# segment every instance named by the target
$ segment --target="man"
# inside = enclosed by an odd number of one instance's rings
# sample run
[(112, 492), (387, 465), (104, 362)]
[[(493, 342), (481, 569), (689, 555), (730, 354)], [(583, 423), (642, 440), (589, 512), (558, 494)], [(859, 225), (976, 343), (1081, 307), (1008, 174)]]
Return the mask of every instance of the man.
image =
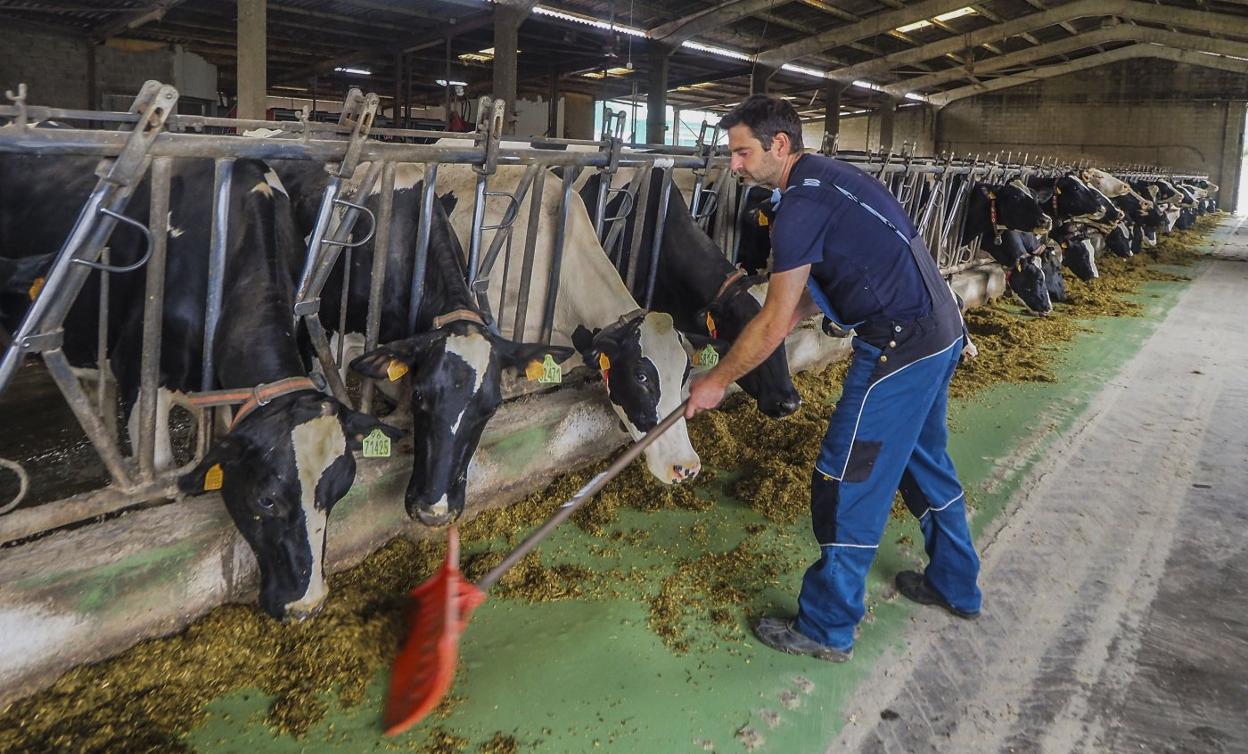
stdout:
[(691, 384), (687, 417), (720, 404), (727, 385), (763, 361), (801, 320), (819, 311), (840, 331), (855, 330), (852, 361), (812, 474), (811, 512), (821, 557), (805, 572), (796, 618), (763, 618), (753, 629), (762, 643), (781, 651), (840, 662), (851, 658), (855, 627), (864, 614), (865, 579), (887, 521), (895, 491), (900, 489), (909, 509), (919, 518), (930, 562), (924, 573), (899, 572), (895, 584), (902, 595), (921, 604), (937, 605), (962, 618), (976, 618), (982, 603), (977, 581), (979, 563), (968, 528), (962, 490), (946, 448), (947, 389), (963, 349), (963, 325), (954, 296), (905, 211), (880, 183), (851, 165), (817, 155), (802, 155), (801, 124), (789, 102), (754, 94), (719, 122), (728, 133), (733, 169), (754, 182), (781, 190), (781, 196), (772, 228), (773, 266), (765, 305), (718, 364)]

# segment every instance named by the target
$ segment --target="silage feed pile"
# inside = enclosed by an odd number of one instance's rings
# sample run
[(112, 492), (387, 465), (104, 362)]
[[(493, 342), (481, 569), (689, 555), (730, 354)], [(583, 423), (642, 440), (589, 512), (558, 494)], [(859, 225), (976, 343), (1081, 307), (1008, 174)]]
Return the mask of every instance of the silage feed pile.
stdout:
[[(648, 627), (676, 654), (728, 645), (744, 636), (749, 598), (777, 580), (777, 573), (805, 565), (791, 552), (764, 552), (778, 523), (795, 532), (808, 514), (809, 474), (847, 365), (843, 362), (794, 378), (804, 402), (796, 414), (779, 421), (764, 418), (742, 394), (690, 423), (690, 437), (710, 466), (696, 482), (667, 487), (653, 482), (641, 464), (635, 464), (572, 517), (585, 547), (604, 567), (546, 561), (541, 551), (528, 556), (499, 583), (490, 599), (541, 602), (560, 600), (636, 600), (646, 606)], [(351, 570), (331, 576), (328, 604), (318, 617), (296, 625), (275, 622), (250, 605), (222, 606), (173, 637), (143, 642), (115, 659), (69, 671), (49, 689), (9, 705), (0, 714), (0, 752), (189, 752), (184, 735), (205, 721), (207, 704), (226, 694), (254, 688), (273, 698), (265, 721), (274, 735), (299, 737), (324, 718), (330, 703), (349, 708), (366, 703), (366, 685), (390, 664), (406, 631), (407, 592), (439, 567), (445, 552), (441, 542), (396, 539)], [(1200, 255), (1193, 250), (1213, 224), (1205, 221), (1198, 230), (1164, 236), (1157, 250), (1129, 260), (1101, 259), (1101, 278), (1086, 284), (1068, 277), (1070, 300), (1045, 319), (1027, 316), (1015, 303), (997, 301), (968, 313), (967, 322), (981, 357), (958, 371), (951, 394), (962, 400), (998, 382), (1054, 381), (1059, 350), (1098, 317), (1137, 315), (1142, 308), (1127, 298), (1149, 281), (1184, 279), (1151, 264), (1188, 265)], [(621, 511), (704, 513), (727, 493), (759, 514), (737, 546), (691, 558), (671, 558), (657, 575), (630, 571), (617, 561), (630, 551), (651, 546), (649, 530), (617, 525)], [(568, 473), (513, 505), (485, 511), (461, 526), (465, 573), (478, 578), (608, 462), (604, 461)], [(379, 741), (383, 750), (454, 753), (519, 751), (519, 742), (501, 732), (476, 748), (447, 727), (459, 699), (452, 695), (432, 718), (428, 736)], [(706, 529), (695, 523), (687, 530), (692, 542), (706, 541)]]

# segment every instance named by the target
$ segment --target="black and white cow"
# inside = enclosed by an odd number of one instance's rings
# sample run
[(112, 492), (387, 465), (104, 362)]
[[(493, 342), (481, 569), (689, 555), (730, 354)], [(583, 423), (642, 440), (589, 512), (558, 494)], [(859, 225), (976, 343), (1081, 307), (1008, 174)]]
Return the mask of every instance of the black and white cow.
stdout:
[[(486, 425), (502, 403), (501, 381), (503, 369), (521, 370), (550, 354), (559, 362), (573, 355), (570, 348), (513, 342), (490, 332), (466, 282), (462, 248), (450, 225), (442, 202), (433, 201), (427, 264), (418, 311), (414, 320), (409, 316), (415, 262), (414, 253), (424, 184), (422, 166), (399, 163), (396, 172), (379, 331), (381, 346), (352, 360), (352, 369), (385, 385), (394, 380), (405, 391), (412, 425), (413, 467), (404, 498), (408, 514), (428, 525), (441, 525), (459, 518), (465, 506), (468, 467)], [(318, 163), (284, 163), (277, 167), (295, 199), (299, 224), (304, 235), (311, 233), (327, 175)], [(374, 237), (352, 251), (346, 322), (347, 333), (364, 333), (375, 257)], [(328, 330), (339, 328), (342, 275), (341, 262), (330, 276), (322, 293), (321, 317)], [(379, 216), (380, 186), (376, 184), (362, 203)], [(366, 162), (357, 169), (353, 182), (356, 186), (370, 166)]]
[(1016, 180), (1000, 185), (977, 184), (968, 195), (962, 237), (962, 244), (970, 243), (976, 237), (982, 238), (985, 244), (996, 244), (1006, 230), (1040, 233), (1045, 233), (1050, 229), (1052, 221), (1046, 214), (1037, 197), (1022, 181)]
[[(352, 450), (375, 428), (395, 438), (399, 432), (352, 410), (315, 389), (307, 378), (306, 361), (291, 327), (294, 287), (302, 255), (287, 197), (276, 175), (261, 162), (239, 159), (234, 165), (229, 194), (230, 217), (224, 273), (224, 302), (214, 344), (214, 388), (250, 393), (256, 388), (268, 401), (248, 401), (236, 416), (234, 427), (210, 448), (204, 458), (177, 481), (184, 495), (219, 489), (229, 513), (260, 564), (260, 606), (273, 617), (302, 619), (316, 612), (327, 595), (323, 569), (326, 524), (333, 505), (350, 489), (356, 469)], [(174, 461), (164, 437), (171, 394), (200, 390), (214, 164), (208, 159), (175, 162), (171, 184), (168, 247), (158, 401), (158, 466), (169, 469)], [(14, 155), (0, 171), (6, 186), (0, 206), (0, 236), (7, 254), (39, 255), (57, 247), (93, 184), (96, 161), (70, 158), (44, 162)], [(124, 292), (113, 299), (110, 359), (134, 441), (137, 436), (137, 399), (142, 342), (142, 275), (118, 273), (109, 284)], [(118, 232), (112, 236), (110, 263), (122, 265), (137, 261), (144, 251), (137, 235)], [(67, 322), (67, 342), (97, 332), (88, 312), (95, 307), (88, 294)], [(147, 222), (146, 186), (131, 201), (129, 213), (141, 222)], [(33, 194), (9, 212), (14, 185)], [(78, 365), (89, 365), (94, 355), (72, 354)], [(44, 216), (29, 213), (43, 201)]]
[[(765, 282), (738, 271), (694, 222), (680, 192), (672, 190), (665, 216), (652, 309), (670, 314), (678, 328), (685, 333), (705, 332), (709, 337), (732, 343), (760, 310), (765, 296)], [(760, 411), (774, 418), (786, 416), (798, 409), (800, 398), (791, 379), (784, 345), (782, 344), (767, 360), (737, 381), (742, 389), (756, 400)], [(652, 175), (641, 240), (634, 295), (642, 299), (652, 262), (653, 234), (657, 226), (662, 173), (656, 169)], [(593, 172), (578, 187), (592, 220), (601, 176)], [(626, 270), (633, 239), (633, 216), (631, 212), (626, 220), (618, 266)], [(627, 186), (633, 179), (633, 169), (620, 169), (612, 182), (615, 189)], [(607, 218), (619, 215), (626, 198), (617, 194), (606, 210)]]
[[(642, 311), (600, 245), (583, 200), (573, 191), (568, 208), (564, 246), (551, 331), (556, 343), (576, 346), (584, 363), (602, 374), (611, 406), (633, 439), (638, 439), (680, 405), (696, 347), (677, 330), (670, 314)], [(559, 190), (544, 190), (539, 214), (532, 281), (529, 293), (524, 339), (537, 339), (544, 315), (561, 199)], [(686, 423), (682, 418), (645, 450), (647, 468), (657, 480), (669, 484), (693, 478), (701, 469), (700, 459), (690, 443)], [(456, 201), (448, 216), (461, 244), (466, 247), (471, 231), (476, 174), (470, 166), (446, 164), (440, 168), (438, 188)], [(520, 274), (503, 275), (501, 268), (489, 275), (488, 295), (491, 302), (518, 301)], [(526, 168), (505, 165), (490, 177), (490, 192), (515, 193)], [(485, 214), (487, 224), (497, 224), (512, 203), (503, 196), (488, 197)], [(527, 222), (517, 220), (512, 230), (512, 248), (524, 249), (528, 233)], [(499, 312), (499, 324), (504, 333), (515, 326), (513, 306)], [(519, 206), (518, 218), (527, 218), (532, 201), (531, 192)], [(495, 231), (485, 231), (482, 245), (488, 248)]]
[(1006, 270), (1007, 292), (1016, 294), (1028, 309), (1040, 315), (1048, 314), (1053, 308), (1046, 277), (1040, 257), (1044, 249), (1043, 241), (1034, 234), (1015, 230), (1004, 230), (999, 237), (992, 233), (983, 236), (982, 248)]
[(1085, 282), (1096, 278), (1100, 275), (1096, 265), (1095, 247), (1090, 239), (1088, 230), (1078, 223), (1068, 222), (1057, 225), (1050, 234), (1050, 238), (1061, 248), (1061, 264), (1069, 269), (1081, 280)]
[(1088, 186), (1073, 172), (1058, 176), (1031, 176), (1026, 181), (1026, 185), (1033, 190), (1047, 213), (1055, 223), (1071, 220), (1084, 221), (1101, 219), (1104, 209), (1096, 192)]

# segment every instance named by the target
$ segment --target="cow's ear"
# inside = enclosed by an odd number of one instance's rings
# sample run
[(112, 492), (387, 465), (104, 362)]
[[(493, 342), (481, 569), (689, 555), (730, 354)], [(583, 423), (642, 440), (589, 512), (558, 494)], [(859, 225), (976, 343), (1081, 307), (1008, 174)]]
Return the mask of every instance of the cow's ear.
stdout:
[(338, 417), (347, 438), (347, 447), (354, 452), (362, 450), (362, 440), (374, 431), (379, 429), (392, 440), (397, 440), (405, 436), (403, 431), (385, 423), (370, 415), (354, 411), (344, 406), (339, 406)]
[(596, 359), (598, 348), (596, 342), (596, 336), (602, 331), (598, 327), (592, 331), (579, 324), (572, 334), (571, 340), (575, 349), (580, 353), (587, 363)]
[(55, 252), (33, 257), (23, 257), (14, 259), (0, 257), (0, 293), (28, 295), (33, 300), (39, 291), (35, 283), (46, 275), (55, 260)]
[(350, 368), (362, 375), (376, 379), (398, 380), (420, 361), (428, 349), (438, 338), (443, 336), (439, 333), (423, 333), (412, 337), (391, 342), (359, 356), (351, 362)]
[(449, 191), (438, 197), (438, 198), (443, 207), (443, 208), (447, 215), (452, 214), (458, 202), (456, 195), (453, 191)]
[(563, 346), (549, 346), (537, 343), (519, 343), (504, 339), (495, 339), (494, 344), (495, 351), (499, 358), (502, 367), (520, 370), (524, 370), (533, 362), (542, 362), (548, 354), (557, 364), (567, 360), (577, 352), (574, 348)]
[(177, 483), (180, 492), (185, 495), (194, 496), (221, 489), (225, 477), (242, 457), (245, 451), (247, 441), (240, 435), (230, 434), (215, 444), (194, 468), (178, 478)]

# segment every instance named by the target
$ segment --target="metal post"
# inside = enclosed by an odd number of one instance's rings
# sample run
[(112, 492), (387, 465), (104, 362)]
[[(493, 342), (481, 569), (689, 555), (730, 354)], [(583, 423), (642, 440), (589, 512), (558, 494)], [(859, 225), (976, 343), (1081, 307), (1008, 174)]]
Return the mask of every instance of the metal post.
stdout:
[(212, 390), (214, 386), (214, 371), (213, 348), (222, 305), (225, 268), (225, 258), (228, 241), (230, 201), (234, 160), (227, 158), (219, 158), (215, 162), (211, 228), (209, 254), (208, 284), (202, 352), (201, 390)]
[(69, 406), (95, 448), (115, 484), (124, 489), (132, 486), (122, 458), (114, 440), (109, 434), (101, 420), (91, 409), (90, 400), (82, 389), (72, 368), (60, 347), (42, 353), (49, 373), (53, 378), (64, 395)]
[(626, 285), (631, 292), (636, 290), (635, 286), (640, 252), (648, 205), (648, 196), (654, 168), (653, 163), (645, 168), (637, 168), (644, 176), (640, 182), (636, 195), (637, 199), (634, 205), (634, 214), (632, 226), (632, 236), (625, 280)]
[(540, 342), (549, 344), (553, 333), (554, 313), (560, 280), (561, 268), (566, 238), (569, 207), (574, 191), (574, 184), (582, 168), (569, 166), (564, 168), (562, 194), (558, 220), (555, 228), (556, 232), (548, 278), (545, 307), (540, 337)]
[(138, 438), (130, 438), (137, 455), (140, 472), (144, 481), (151, 481), (156, 475), (154, 459), (160, 363), (162, 342), (163, 312), (169, 208), (170, 202), (169, 193), (172, 158), (158, 158), (153, 161), (151, 171), (151, 196), (149, 222), (152, 238), (152, 253), (145, 270), (145, 297), (144, 302), (140, 375)]
[[(672, 168), (668, 167), (663, 169), (660, 199), (657, 218), (654, 227), (654, 235), (649, 263), (648, 275), (643, 306), (650, 309), (657, 280), (657, 274), (661, 256), (661, 252), (665, 221), (672, 188)], [(643, 212), (645, 208), (639, 208), (639, 212)]]
[(479, 266), (482, 235), (482, 229), (487, 199), (486, 194), (488, 175), (482, 171), (477, 177), (474, 195), (474, 203), (470, 236), (470, 244), (467, 273), (467, 281), (470, 287), (475, 283)]
[[(370, 284), (365, 332), (365, 351), (371, 351), (378, 347), (382, 295), (388, 263), (396, 169), (395, 162), (385, 162), (382, 168), (377, 219), (378, 224), (374, 237)], [(364, 380), (359, 409), (364, 412), (371, 412), (374, 384), (372, 380)]]
[(408, 331), (414, 333), (422, 301), (430, 242), (433, 205), (436, 198), (436, 184), (439, 162), (428, 162), (425, 168), (419, 220), (409, 300)]
[[(525, 333), (537, 239), (539, 234), (541, 217), (543, 213), (543, 203), (544, 183), (547, 171), (539, 170), (535, 175), (530, 192), (530, 206), (527, 224), (524, 250), (512, 338), (518, 341), (527, 340)], [(500, 318), (502, 313), (500, 308)]]

